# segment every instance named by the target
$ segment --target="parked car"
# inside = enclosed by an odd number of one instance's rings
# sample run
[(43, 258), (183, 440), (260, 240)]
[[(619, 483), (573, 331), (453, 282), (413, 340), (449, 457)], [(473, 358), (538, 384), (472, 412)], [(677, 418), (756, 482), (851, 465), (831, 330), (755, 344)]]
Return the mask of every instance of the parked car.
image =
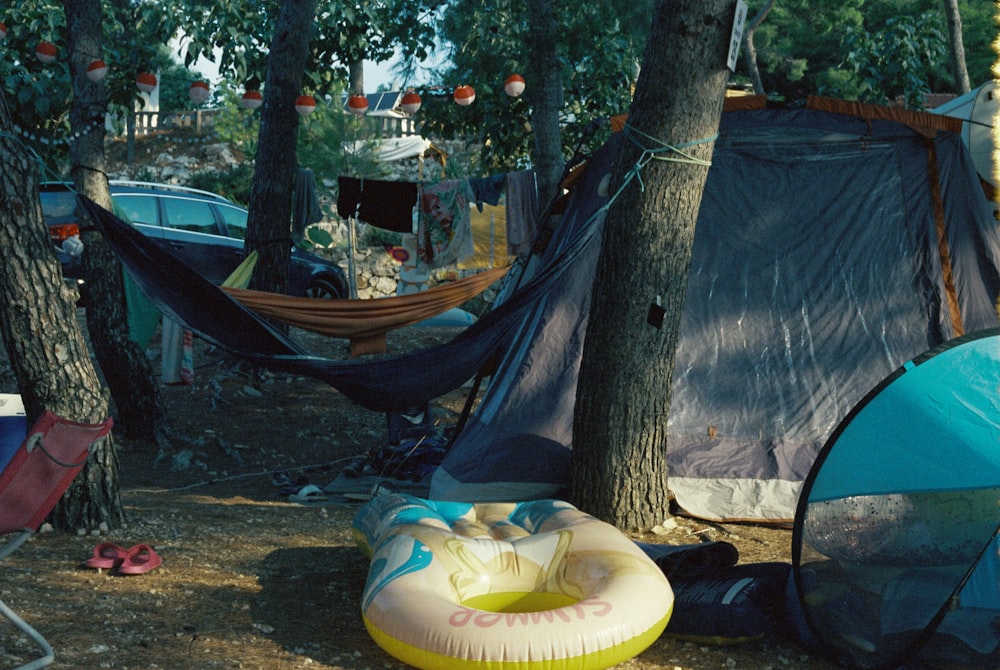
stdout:
[[(215, 284), (221, 284), (243, 259), (248, 211), (218, 194), (177, 186), (144, 182), (112, 180), (110, 184), (111, 197), (115, 205), (137, 229), (177, 255), (195, 270)], [(80, 278), (79, 253), (82, 249), (76, 217), (76, 197), (67, 183), (47, 182), (40, 186), (42, 210), (66, 279)], [(292, 246), (287, 291), (288, 295), (324, 298), (349, 298), (349, 285), (343, 269), (335, 263)]]

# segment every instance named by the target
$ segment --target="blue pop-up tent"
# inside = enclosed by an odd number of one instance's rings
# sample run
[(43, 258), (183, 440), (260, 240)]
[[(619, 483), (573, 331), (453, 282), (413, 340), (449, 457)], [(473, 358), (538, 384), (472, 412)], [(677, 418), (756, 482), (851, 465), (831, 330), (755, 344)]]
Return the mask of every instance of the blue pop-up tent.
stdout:
[(801, 609), (810, 631), (827, 651), (853, 667), (870, 668), (896, 667), (913, 653), (940, 657), (962, 667), (995, 667), (1000, 658), (1000, 540), (996, 539), (1000, 521), (1000, 329), (991, 329), (953, 340), (906, 363), (877, 386), (845, 417), (824, 447), (804, 484), (796, 516), (793, 540), (794, 579)]

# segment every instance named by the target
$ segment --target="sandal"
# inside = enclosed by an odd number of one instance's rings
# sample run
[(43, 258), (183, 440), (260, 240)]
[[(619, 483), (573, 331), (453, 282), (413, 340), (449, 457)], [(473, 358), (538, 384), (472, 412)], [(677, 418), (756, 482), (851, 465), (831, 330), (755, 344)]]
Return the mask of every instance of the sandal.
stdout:
[(152, 547), (146, 544), (137, 544), (129, 549), (126, 553), (124, 559), (118, 569), (119, 574), (126, 575), (133, 575), (142, 574), (150, 571), (162, 564), (162, 560)]
[(109, 542), (103, 542), (95, 546), (92, 557), (86, 560), (84, 564), (86, 568), (101, 569), (113, 569), (122, 563), (126, 557), (127, 551), (116, 544)]
[(301, 488), (296, 492), (288, 496), (289, 500), (294, 502), (305, 503), (319, 502), (326, 501), (327, 497), (321, 489), (315, 485), (310, 484)]

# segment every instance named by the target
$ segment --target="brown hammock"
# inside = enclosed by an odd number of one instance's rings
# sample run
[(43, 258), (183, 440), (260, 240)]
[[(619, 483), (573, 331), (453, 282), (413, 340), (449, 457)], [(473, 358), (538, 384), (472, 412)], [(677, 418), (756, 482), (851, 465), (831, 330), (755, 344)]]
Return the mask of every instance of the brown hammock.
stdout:
[(224, 291), (246, 307), (266, 318), (280, 321), (300, 328), (332, 337), (350, 339), (351, 356), (386, 352), (386, 331), (417, 323), (460, 305), (481, 293), (507, 272), (507, 268), (493, 268), (450, 283), (442, 284), (418, 293), (383, 298), (360, 300), (305, 298), (224, 286)]

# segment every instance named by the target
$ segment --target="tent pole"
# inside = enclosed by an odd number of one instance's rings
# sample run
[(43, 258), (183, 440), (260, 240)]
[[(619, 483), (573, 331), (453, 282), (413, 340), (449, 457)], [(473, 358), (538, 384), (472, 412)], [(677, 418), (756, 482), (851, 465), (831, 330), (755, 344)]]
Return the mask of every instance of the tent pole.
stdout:
[(356, 230), (355, 217), (352, 216), (348, 218), (348, 239), (349, 243), (348, 258), (348, 279), (350, 299), (358, 299), (356, 271), (355, 264), (356, 238)]

